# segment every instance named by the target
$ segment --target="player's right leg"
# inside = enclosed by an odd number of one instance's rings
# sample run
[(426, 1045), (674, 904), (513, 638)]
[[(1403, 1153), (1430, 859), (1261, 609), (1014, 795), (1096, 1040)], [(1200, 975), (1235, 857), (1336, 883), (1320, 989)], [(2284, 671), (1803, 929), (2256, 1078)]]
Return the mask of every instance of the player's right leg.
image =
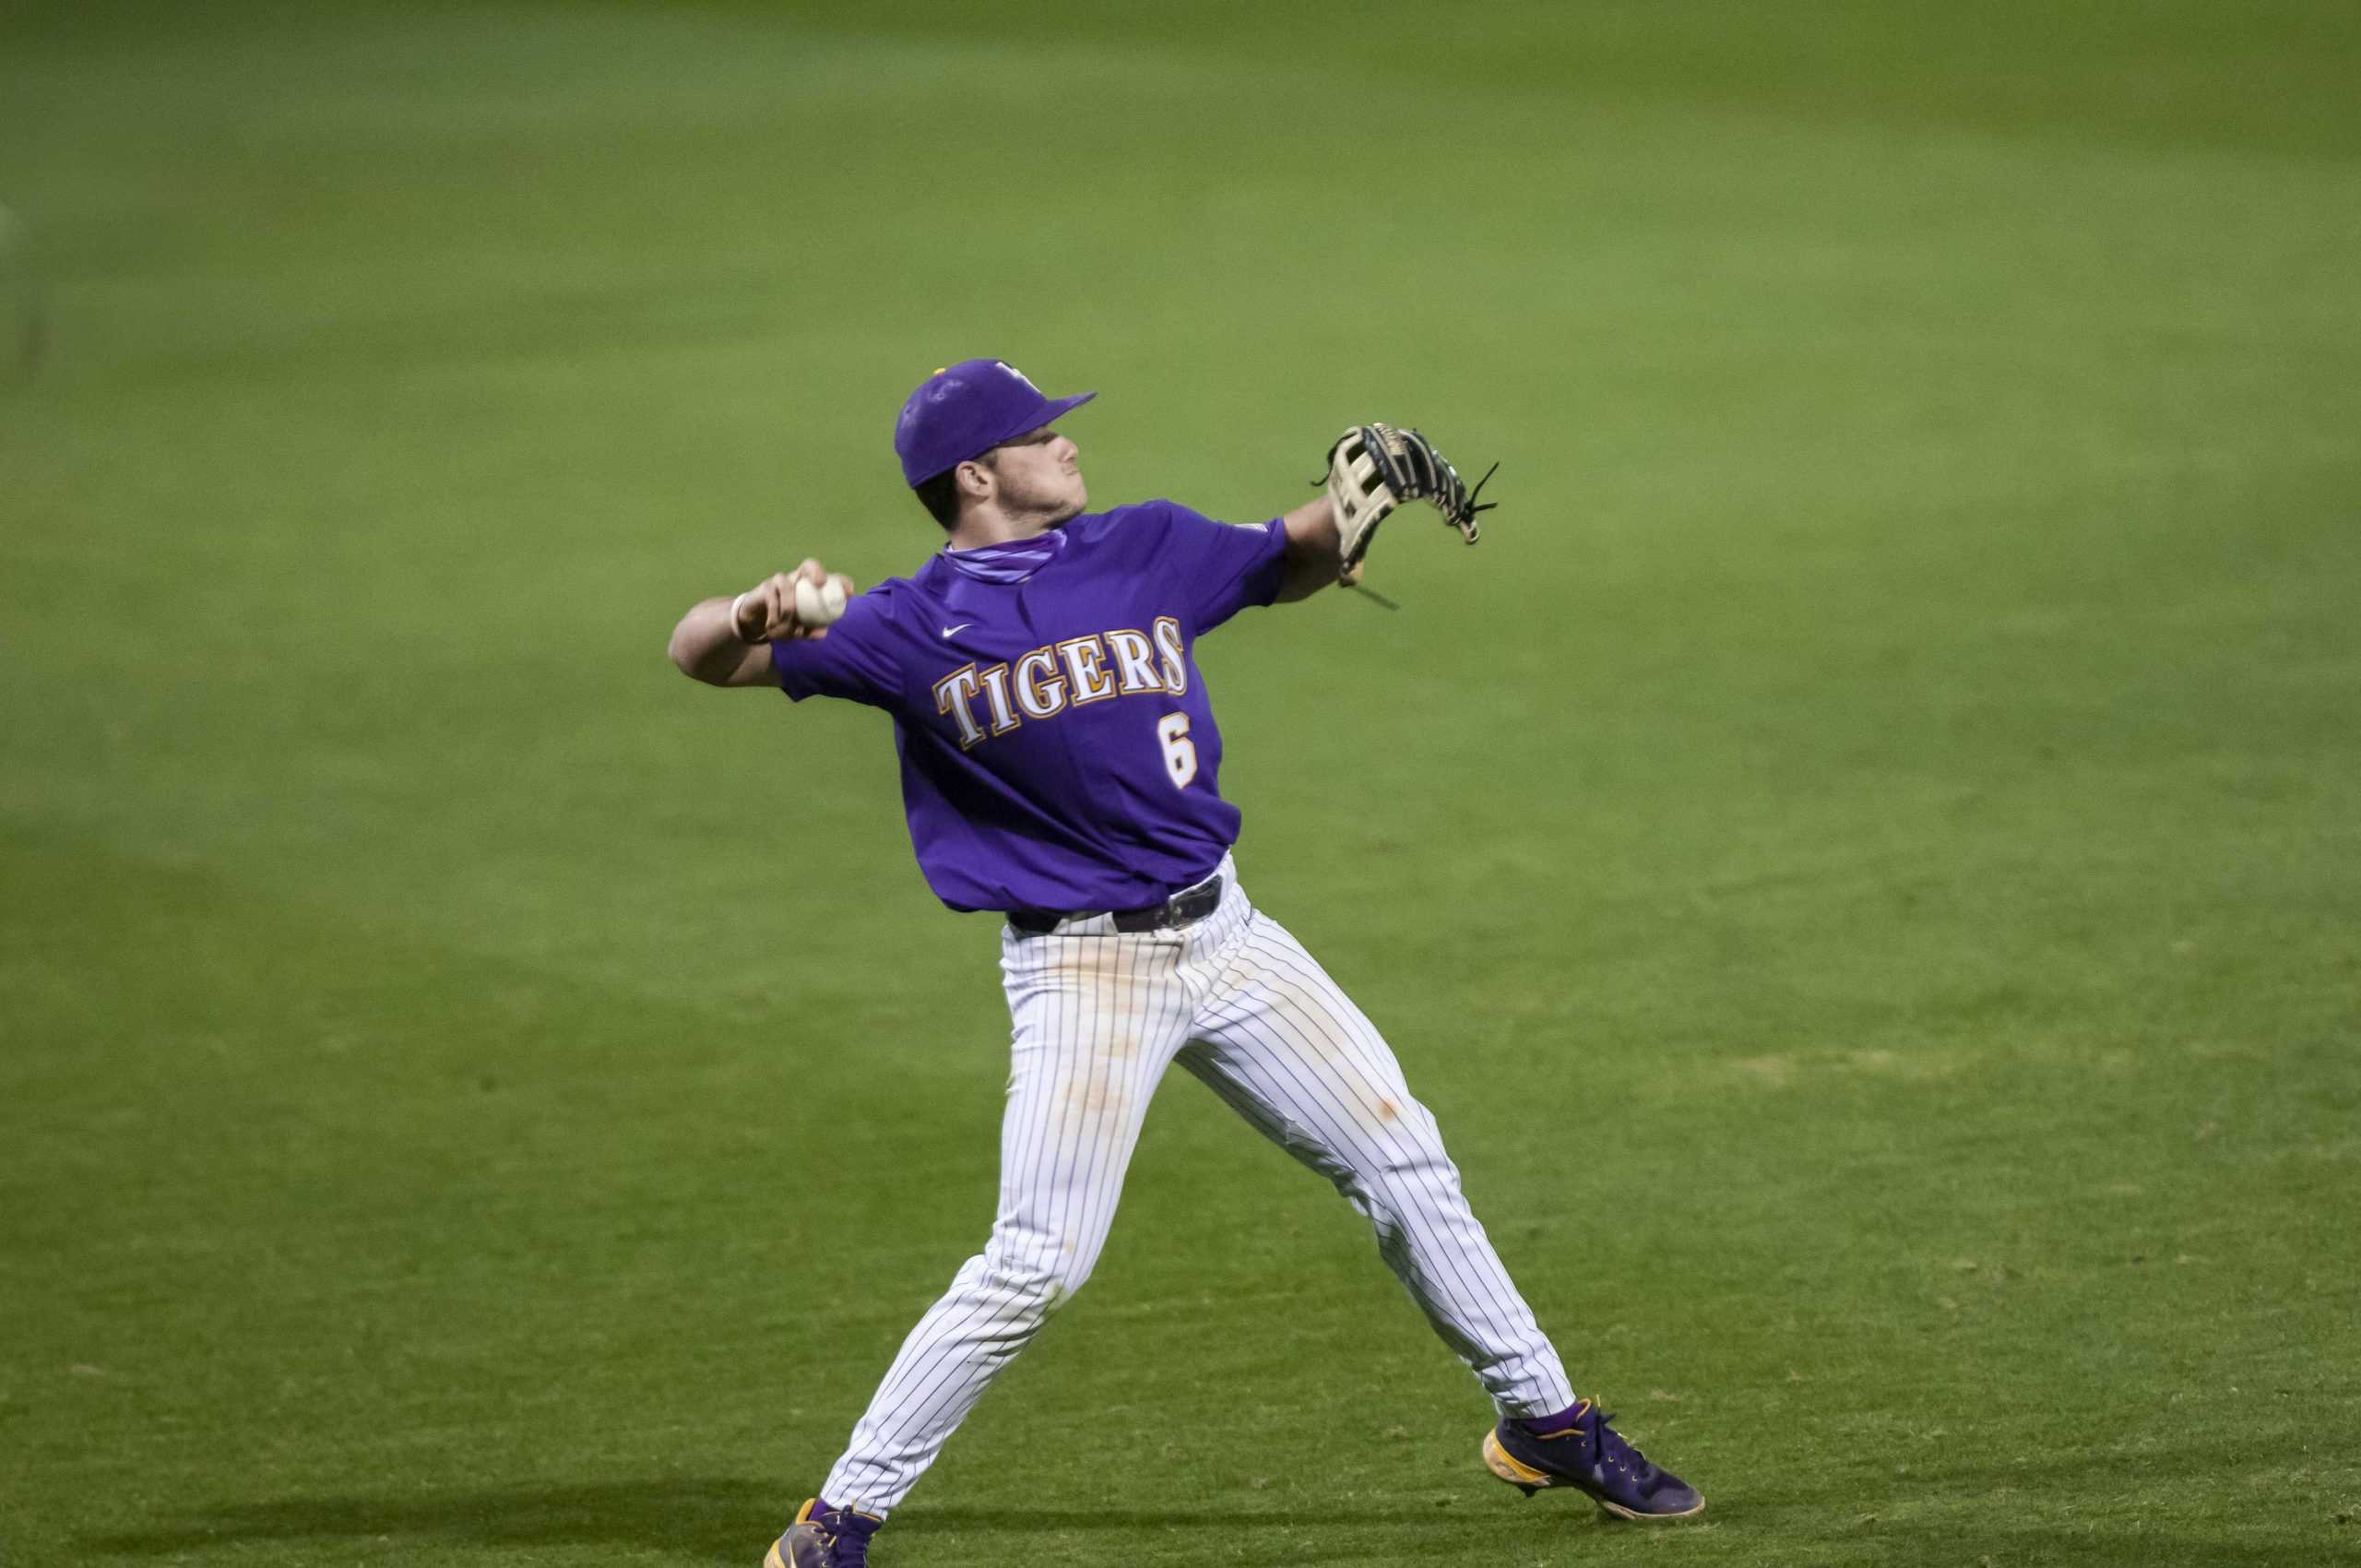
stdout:
[(1163, 1073), (1187, 1037), (1191, 1004), (1178, 979), (1178, 947), (1168, 936), (1117, 934), (1103, 918), (1068, 932), (1003, 937), (1003, 971), (1013, 1020), (1012, 1075), (1002, 1130), (999, 1206), (990, 1238), (908, 1336), (828, 1478), (821, 1497), (831, 1506), (881, 1518), (905, 1496), (995, 1375), (1086, 1278), (1104, 1245), (1149, 1099)]

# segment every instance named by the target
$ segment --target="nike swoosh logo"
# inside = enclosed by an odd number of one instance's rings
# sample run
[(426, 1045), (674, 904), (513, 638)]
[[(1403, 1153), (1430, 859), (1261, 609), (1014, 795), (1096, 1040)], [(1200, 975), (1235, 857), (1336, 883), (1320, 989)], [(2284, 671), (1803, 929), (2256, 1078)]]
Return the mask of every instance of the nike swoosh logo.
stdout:
[(942, 636), (946, 639), (974, 624), (972, 623), (963, 623), (955, 625), (946, 626), (942, 629)]

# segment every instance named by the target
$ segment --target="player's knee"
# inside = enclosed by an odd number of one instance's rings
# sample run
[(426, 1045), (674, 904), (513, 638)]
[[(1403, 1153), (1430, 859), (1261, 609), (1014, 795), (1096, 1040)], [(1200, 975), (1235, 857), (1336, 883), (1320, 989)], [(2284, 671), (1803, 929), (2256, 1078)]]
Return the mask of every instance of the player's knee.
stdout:
[(1340, 1189), (1358, 1210), (1383, 1229), (1401, 1226), (1411, 1217), (1439, 1209), (1453, 1209), (1462, 1205), (1458, 1174), (1453, 1162), (1439, 1150), (1405, 1152), (1338, 1183)]
[(1091, 1273), (1092, 1262), (1076, 1242), (1062, 1240), (1045, 1250), (1030, 1250), (1021, 1254), (987, 1255), (986, 1285), (1014, 1312), (1044, 1316), (1061, 1307), (1079, 1290)]

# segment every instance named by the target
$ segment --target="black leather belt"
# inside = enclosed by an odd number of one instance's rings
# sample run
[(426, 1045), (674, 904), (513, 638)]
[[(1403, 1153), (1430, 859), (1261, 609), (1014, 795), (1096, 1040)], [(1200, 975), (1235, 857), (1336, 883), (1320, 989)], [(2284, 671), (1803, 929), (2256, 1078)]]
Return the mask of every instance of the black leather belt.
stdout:
[(1062, 913), (1038, 910), (1007, 911), (1008, 924), (1026, 935), (1050, 932), (1062, 921), (1090, 919), (1111, 913), (1115, 928), (1119, 932), (1136, 933), (1164, 929), (1180, 929), (1203, 920), (1218, 909), (1223, 894), (1223, 880), (1218, 872), (1204, 880), (1183, 889), (1160, 903), (1129, 909)]

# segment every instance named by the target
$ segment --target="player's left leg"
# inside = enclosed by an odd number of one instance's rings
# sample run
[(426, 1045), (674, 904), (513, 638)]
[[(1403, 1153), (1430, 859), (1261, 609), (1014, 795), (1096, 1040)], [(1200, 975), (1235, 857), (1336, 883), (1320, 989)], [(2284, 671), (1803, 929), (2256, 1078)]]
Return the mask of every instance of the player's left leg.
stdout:
[(1179, 1062), (1266, 1135), (1329, 1179), (1376, 1229), (1381, 1254), (1443, 1338), (1482, 1381), (1504, 1417), (1545, 1418), (1575, 1404), (1566, 1372), (1467, 1203), (1432, 1114), (1411, 1095), (1394, 1053), (1370, 1021), (1290, 933), (1258, 909), (1244, 919), (1222, 955), (1220, 984), (1211, 989)]
[(1694, 1489), (1652, 1464), (1616, 1431), (1592, 1400), (1574, 1400), (1563, 1368), (1469, 1208), (1430, 1113), (1409, 1096), (1396, 1059), (1374, 1028), (1288, 932), (1258, 911), (1251, 911), (1223, 943), (1180, 1063), (1264, 1134), (1329, 1180), (1376, 1228), (1382, 1254), (1439, 1331), (1491, 1393), (1501, 1417), (1482, 1444), (1483, 1460), (1493, 1474), (1528, 1492), (1560, 1485), (1579, 1489), (1612, 1514), (1633, 1520), (1685, 1518), (1704, 1506)]

